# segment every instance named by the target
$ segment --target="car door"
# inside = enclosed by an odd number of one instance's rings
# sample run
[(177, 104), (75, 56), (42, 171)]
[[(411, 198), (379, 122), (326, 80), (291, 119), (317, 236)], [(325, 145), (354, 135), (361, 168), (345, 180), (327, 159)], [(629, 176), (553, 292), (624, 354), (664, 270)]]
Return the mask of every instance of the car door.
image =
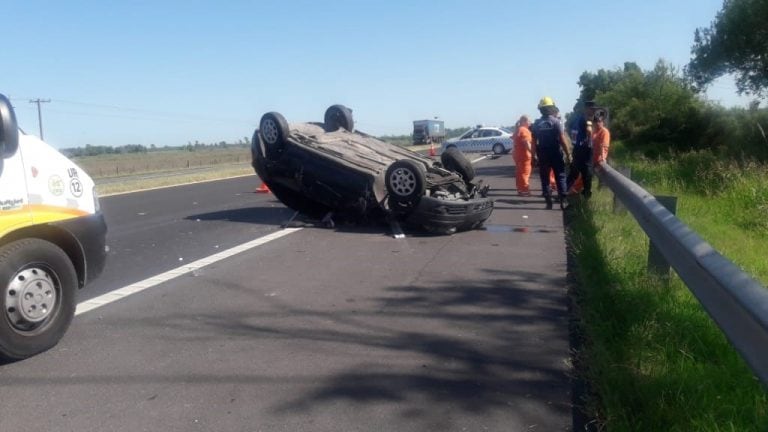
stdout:
[(497, 141), (497, 137), (501, 136), (501, 132), (495, 129), (481, 129), (481, 136), (478, 142), (478, 151), (484, 152), (491, 151), (493, 146)]
[(456, 147), (463, 152), (467, 152), (478, 151), (474, 149), (476, 142), (480, 135), (479, 130), (475, 129), (476, 130), (471, 130), (462, 135), (460, 139), (456, 143)]

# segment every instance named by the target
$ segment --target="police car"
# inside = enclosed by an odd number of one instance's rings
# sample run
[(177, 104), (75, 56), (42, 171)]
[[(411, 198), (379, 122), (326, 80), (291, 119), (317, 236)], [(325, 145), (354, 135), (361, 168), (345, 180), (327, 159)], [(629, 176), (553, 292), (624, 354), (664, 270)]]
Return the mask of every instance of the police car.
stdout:
[(456, 148), (463, 152), (492, 152), (495, 154), (501, 154), (510, 152), (513, 147), (512, 131), (505, 128), (497, 127), (485, 127), (479, 125), (457, 138), (453, 138), (446, 141), (442, 147), (443, 151), (452, 147)]

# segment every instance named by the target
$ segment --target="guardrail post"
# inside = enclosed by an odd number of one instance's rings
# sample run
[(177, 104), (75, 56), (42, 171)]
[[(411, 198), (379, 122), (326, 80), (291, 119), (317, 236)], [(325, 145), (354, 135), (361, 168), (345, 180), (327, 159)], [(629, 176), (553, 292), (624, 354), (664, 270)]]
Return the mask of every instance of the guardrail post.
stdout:
[[(647, 263), (648, 272), (665, 279), (669, 278), (670, 270), (670, 265), (664, 257), (660, 250), (656, 246), (653, 241), (649, 239), (648, 265)], [(677, 197), (673, 196), (654, 196), (656, 200), (668, 210), (671, 214), (676, 215), (676, 211)]]
[[(613, 200), (613, 214), (625, 214), (627, 211), (626, 207), (622, 204), (621, 199), (620, 201), (614, 193)], [(631, 167), (617, 167), (616, 170), (621, 174), (628, 179), (631, 179)]]

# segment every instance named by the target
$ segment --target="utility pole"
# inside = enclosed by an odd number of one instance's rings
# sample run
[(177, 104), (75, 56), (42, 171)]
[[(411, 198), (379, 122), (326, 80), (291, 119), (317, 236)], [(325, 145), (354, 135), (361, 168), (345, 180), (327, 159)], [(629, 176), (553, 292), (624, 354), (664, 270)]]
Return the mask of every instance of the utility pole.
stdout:
[(30, 100), (29, 103), (36, 103), (37, 105), (38, 113), (39, 125), (40, 139), (44, 141), (43, 133), (43, 129), (41, 111), (41, 103), (49, 103), (51, 99), (46, 99), (44, 100), (39, 98), (34, 100)]

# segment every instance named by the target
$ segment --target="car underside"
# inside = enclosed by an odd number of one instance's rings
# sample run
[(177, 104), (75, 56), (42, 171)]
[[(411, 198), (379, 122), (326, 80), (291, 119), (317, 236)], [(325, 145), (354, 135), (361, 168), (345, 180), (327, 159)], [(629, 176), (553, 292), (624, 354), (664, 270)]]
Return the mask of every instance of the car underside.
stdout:
[(481, 181), (474, 181), (474, 168), (459, 151), (446, 152), (438, 161), (355, 130), (350, 110), (342, 105), (334, 105), (327, 110), (324, 123), (293, 123), (289, 125), (279, 113), (271, 112), (264, 115), (253, 137), (252, 146), (253, 165), (256, 172), (277, 198), (287, 206), (312, 218), (327, 220), (331, 216), (357, 222), (378, 220), (397, 221), (434, 233), (449, 233), (480, 227), (493, 211), (493, 201), (487, 197), (488, 186)]

